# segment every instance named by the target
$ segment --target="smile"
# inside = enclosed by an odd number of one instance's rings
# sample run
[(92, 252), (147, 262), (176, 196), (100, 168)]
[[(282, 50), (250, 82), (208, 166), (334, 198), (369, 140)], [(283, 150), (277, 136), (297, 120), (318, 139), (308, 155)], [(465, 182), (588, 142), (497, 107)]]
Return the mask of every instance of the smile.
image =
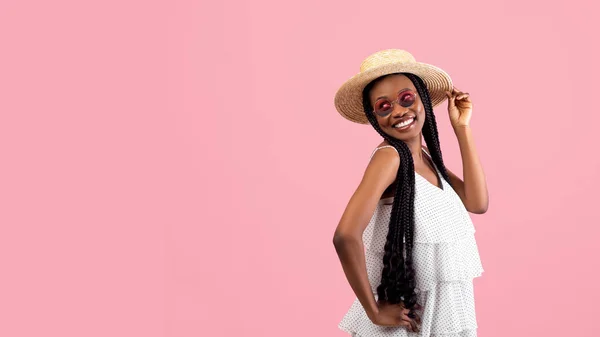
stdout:
[(398, 123), (393, 125), (393, 129), (394, 128), (400, 131), (404, 131), (407, 130), (412, 127), (415, 123), (415, 119), (414, 117), (410, 117), (404, 121)]

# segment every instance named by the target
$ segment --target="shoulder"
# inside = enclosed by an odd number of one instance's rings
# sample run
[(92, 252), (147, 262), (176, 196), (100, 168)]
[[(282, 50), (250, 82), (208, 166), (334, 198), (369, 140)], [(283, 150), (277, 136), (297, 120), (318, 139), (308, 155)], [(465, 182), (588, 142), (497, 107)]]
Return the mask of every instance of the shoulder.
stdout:
[(387, 142), (383, 142), (374, 149), (367, 167), (365, 174), (365, 179), (369, 181), (383, 181), (387, 184), (391, 183), (395, 179), (400, 163), (400, 157), (396, 149)]
[(387, 145), (391, 145), (385, 140), (384, 140), (376, 147), (386, 146)]
[(377, 162), (381, 162), (381, 161), (392, 164), (392, 166), (399, 163), (400, 157), (397, 150), (386, 141), (382, 142), (376, 147), (373, 150), (370, 163)]
[(378, 199), (379, 199), (387, 187), (389, 186), (395, 181), (400, 164), (400, 157), (396, 150), (392, 147), (386, 147), (375, 151), (372, 156), (366, 168), (358, 189), (360, 191), (368, 191), (366, 193), (370, 196), (372, 195)]

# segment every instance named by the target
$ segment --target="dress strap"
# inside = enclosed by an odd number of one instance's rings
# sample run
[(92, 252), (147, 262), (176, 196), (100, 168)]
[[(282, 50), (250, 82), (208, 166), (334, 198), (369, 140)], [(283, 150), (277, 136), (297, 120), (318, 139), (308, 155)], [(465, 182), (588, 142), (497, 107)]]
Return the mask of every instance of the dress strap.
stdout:
[(387, 148), (392, 148), (397, 151), (393, 146), (389, 145), (385, 145), (385, 146), (378, 147), (374, 149), (370, 157), (371, 158), (372, 158), (376, 151), (380, 149)]
[[(376, 151), (380, 149), (387, 148), (393, 148), (397, 151), (393, 146), (389, 145), (385, 145), (385, 146), (378, 147), (374, 149), (372, 153), (370, 158), (372, 158)], [(431, 159), (431, 156), (423, 146), (422, 148), (423, 152), (425, 152)]]
[(432, 164), (436, 171), (439, 171), (437, 166), (433, 160), (431, 156), (425, 148), (426, 147), (422, 147), (423, 152), (427, 154), (426, 155), (430, 158)]
[(431, 156), (425, 148), (426, 147), (422, 147), (423, 152), (425, 152), (429, 157), (430, 159), (431, 157)]

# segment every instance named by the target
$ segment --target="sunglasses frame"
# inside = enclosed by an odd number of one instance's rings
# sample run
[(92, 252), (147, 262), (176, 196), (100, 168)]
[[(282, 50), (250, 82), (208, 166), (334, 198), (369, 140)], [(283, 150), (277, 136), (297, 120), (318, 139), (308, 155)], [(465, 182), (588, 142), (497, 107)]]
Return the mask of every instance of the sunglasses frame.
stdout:
[[(400, 92), (395, 100), (390, 100), (384, 99), (391, 103), (391, 107), (389, 112), (383, 115), (375, 111), (375, 107), (372, 112), (373, 113), (381, 117), (385, 117), (389, 115), (393, 112), (394, 108), (394, 104), (397, 104), (401, 106), (406, 108), (411, 106), (416, 102), (418, 95), (416, 91), (409, 89)], [(414, 101), (409, 105), (405, 106), (400, 103), (400, 99), (403, 94), (407, 93), (408, 91), (414, 95)], [(381, 100), (376, 101), (374, 105), (377, 105), (377, 101), (378, 102), (383, 99), (379, 99)]]

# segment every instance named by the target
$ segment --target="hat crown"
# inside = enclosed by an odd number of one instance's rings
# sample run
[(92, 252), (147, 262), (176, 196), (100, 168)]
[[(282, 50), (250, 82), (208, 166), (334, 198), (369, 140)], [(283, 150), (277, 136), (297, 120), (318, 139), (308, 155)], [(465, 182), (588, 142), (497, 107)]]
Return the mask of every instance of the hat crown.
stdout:
[(404, 50), (396, 49), (389, 49), (385, 50), (379, 51), (367, 57), (361, 64), (360, 68), (360, 72), (363, 72), (375, 67), (377, 67), (385, 64), (396, 63), (415, 63), (416, 61), (413, 55), (408, 52)]

